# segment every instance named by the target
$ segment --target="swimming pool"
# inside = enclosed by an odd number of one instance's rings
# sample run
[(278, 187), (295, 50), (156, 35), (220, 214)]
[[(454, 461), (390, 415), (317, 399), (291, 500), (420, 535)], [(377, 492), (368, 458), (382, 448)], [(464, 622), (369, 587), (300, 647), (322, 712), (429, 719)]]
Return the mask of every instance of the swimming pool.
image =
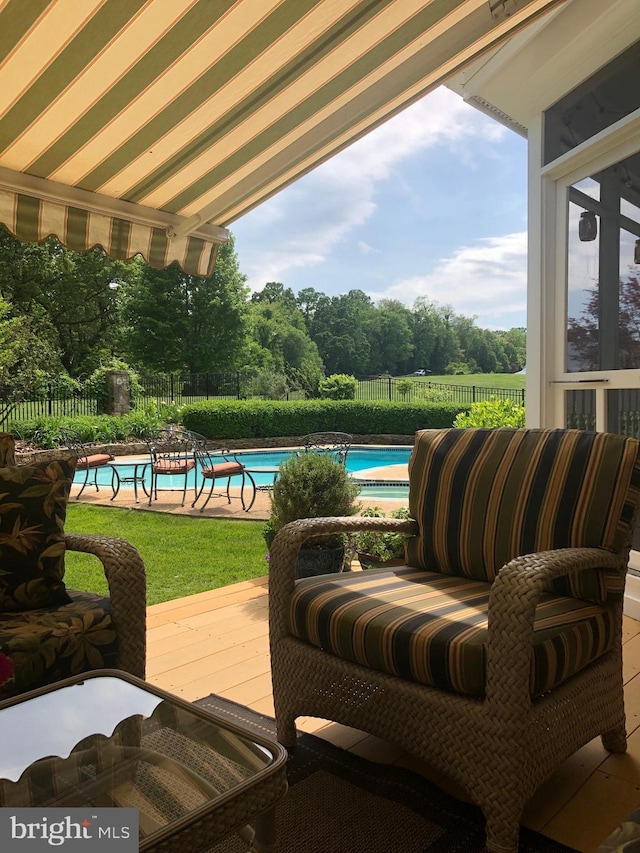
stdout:
[[(353, 446), (348, 453), (346, 466), (348, 471), (361, 485), (363, 495), (374, 498), (403, 499), (408, 496), (408, 475), (405, 469), (400, 470), (398, 477), (391, 479), (378, 477), (375, 470), (393, 465), (405, 466), (408, 462), (412, 447), (404, 446)], [(258, 487), (266, 487), (272, 484), (274, 476), (273, 469), (296, 451), (292, 449), (267, 449), (236, 452), (237, 457), (251, 472)], [(98, 485), (111, 487), (112, 470), (106, 466), (98, 470)], [(163, 478), (166, 487), (180, 489), (184, 482), (182, 477)], [(133, 466), (118, 465), (121, 478), (133, 476)], [(73, 482), (80, 483), (84, 481), (85, 471), (78, 471)], [(193, 478), (188, 483), (188, 489), (193, 489)], [(146, 457), (135, 457), (137, 461)], [(127, 488), (127, 484), (123, 484), (122, 489)], [(196, 476), (195, 471), (190, 477)]]

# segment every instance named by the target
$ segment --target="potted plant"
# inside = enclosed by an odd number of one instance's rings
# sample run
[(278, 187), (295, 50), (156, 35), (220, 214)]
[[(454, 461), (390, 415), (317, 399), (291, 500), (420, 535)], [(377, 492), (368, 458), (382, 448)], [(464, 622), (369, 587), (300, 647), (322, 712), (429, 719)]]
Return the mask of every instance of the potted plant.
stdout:
[[(385, 565), (402, 565), (405, 561), (405, 542), (407, 538), (406, 534), (378, 531), (358, 531), (354, 537), (354, 546), (360, 564), (363, 569), (378, 567)], [(362, 510), (361, 515), (366, 517), (383, 518), (388, 517), (381, 507), (376, 506)], [(409, 511), (406, 506), (390, 511), (389, 517), (399, 519), (409, 519)]]
[[(359, 493), (359, 486), (351, 479), (344, 466), (337, 462), (329, 455), (312, 452), (303, 452), (282, 462), (270, 497), (271, 515), (264, 530), (264, 538), (269, 548), (278, 531), (287, 524), (297, 519), (333, 516), (354, 516), (361, 508), (356, 499)], [(312, 537), (300, 551), (298, 561), (298, 577), (342, 571), (345, 561), (345, 543), (342, 535)]]

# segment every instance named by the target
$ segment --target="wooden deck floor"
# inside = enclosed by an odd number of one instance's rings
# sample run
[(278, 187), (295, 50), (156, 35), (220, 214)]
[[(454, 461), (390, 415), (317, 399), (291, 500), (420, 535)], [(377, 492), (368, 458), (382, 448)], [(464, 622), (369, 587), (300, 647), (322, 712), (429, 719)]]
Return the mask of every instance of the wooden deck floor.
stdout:
[[(268, 646), (267, 579), (263, 578), (153, 606), (148, 609), (148, 660), (147, 677), (149, 681), (189, 700), (216, 693), (266, 714), (273, 715)], [(583, 853), (592, 853), (619, 823), (640, 805), (640, 623), (625, 617), (625, 682), (629, 752), (623, 756), (610, 756), (596, 739), (568, 760), (527, 805), (523, 819), (524, 824)], [(299, 727), (371, 760), (401, 764), (423, 773), (446, 789), (461, 796), (445, 778), (437, 776), (392, 745), (353, 729), (309, 718), (298, 720)]]

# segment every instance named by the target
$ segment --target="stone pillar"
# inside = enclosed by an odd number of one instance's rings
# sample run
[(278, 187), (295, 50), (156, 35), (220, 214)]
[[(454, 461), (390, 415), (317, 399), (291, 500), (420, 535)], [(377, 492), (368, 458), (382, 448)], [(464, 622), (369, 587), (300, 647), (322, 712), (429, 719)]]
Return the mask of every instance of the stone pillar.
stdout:
[(105, 410), (105, 414), (114, 415), (122, 415), (130, 412), (130, 381), (128, 372), (121, 370), (106, 371), (107, 398)]

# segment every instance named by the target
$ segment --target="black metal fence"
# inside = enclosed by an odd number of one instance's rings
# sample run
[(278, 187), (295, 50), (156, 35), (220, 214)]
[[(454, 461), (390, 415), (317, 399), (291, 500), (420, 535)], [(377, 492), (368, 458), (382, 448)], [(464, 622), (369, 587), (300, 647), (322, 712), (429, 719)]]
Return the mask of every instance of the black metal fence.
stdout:
[(143, 390), (142, 396), (145, 403), (152, 400), (160, 403), (181, 405), (186, 403), (210, 399), (241, 399), (247, 395), (249, 385), (254, 375), (248, 372), (226, 372), (228, 373), (168, 374), (141, 375), (140, 380)]
[(59, 383), (52, 381), (32, 389), (26, 388), (18, 398), (14, 395), (11, 401), (0, 400), (0, 427), (7, 429), (7, 424), (19, 421), (31, 420), (42, 416), (57, 417), (75, 417), (85, 415), (95, 415), (99, 413), (100, 407), (97, 395), (86, 388), (80, 383), (77, 387), (70, 387), (68, 383)]
[(521, 405), (525, 405), (525, 389), (511, 389), (478, 385), (465, 385), (436, 382), (429, 380), (398, 378), (387, 376), (380, 377), (364, 377), (360, 379), (355, 399), (366, 400), (387, 399), (393, 401), (414, 401), (422, 399), (447, 399), (457, 403), (469, 404), (495, 398), (503, 400), (509, 399)]
[[(140, 375), (139, 380), (142, 391), (138, 399), (143, 405), (152, 402), (161, 405), (181, 405), (191, 402), (212, 399), (243, 399), (255, 393), (253, 383), (257, 374), (247, 371), (222, 373)], [(32, 389), (25, 389), (20, 399), (13, 401), (0, 401), (0, 426), (6, 429), (12, 422), (35, 419), (42, 416), (67, 417), (100, 414), (104, 405), (89, 384), (53, 380)], [(416, 378), (410, 380), (391, 377), (364, 377), (358, 384), (356, 400), (386, 400), (411, 402), (422, 399), (445, 399), (466, 404), (492, 398), (509, 399), (524, 405), (525, 391), (520, 389), (489, 388), (477, 385), (444, 384)], [(287, 394), (287, 399), (299, 399), (305, 395), (298, 389)]]

